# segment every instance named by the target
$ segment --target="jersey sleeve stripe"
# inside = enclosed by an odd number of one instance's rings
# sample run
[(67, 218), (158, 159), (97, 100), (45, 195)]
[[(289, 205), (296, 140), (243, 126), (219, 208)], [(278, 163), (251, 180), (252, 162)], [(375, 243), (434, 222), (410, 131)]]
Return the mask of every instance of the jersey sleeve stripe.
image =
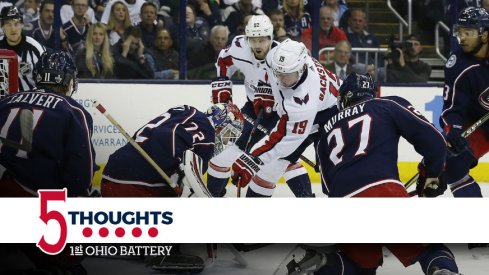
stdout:
[(264, 153), (272, 149), (278, 143), (282, 140), (285, 135), (286, 137), (286, 129), (287, 123), (289, 119), (287, 115), (282, 115), (284, 116), (281, 116), (279, 121), (277, 124), (276, 131), (272, 132), (269, 137), (265, 142), (266, 143), (253, 151), (252, 155), (258, 157)]
[(37, 49), (38, 53), (37, 52), (37, 57), (38, 57), (45, 51), (43, 46), (37, 41), (31, 37), (30, 36), (26, 36), (26, 42), (27, 42)]
[(227, 73), (228, 67), (232, 66), (233, 64), (232, 56), (228, 56), (220, 58), (219, 58), (217, 62), (217, 65), (219, 69), (219, 76), (227, 76)]

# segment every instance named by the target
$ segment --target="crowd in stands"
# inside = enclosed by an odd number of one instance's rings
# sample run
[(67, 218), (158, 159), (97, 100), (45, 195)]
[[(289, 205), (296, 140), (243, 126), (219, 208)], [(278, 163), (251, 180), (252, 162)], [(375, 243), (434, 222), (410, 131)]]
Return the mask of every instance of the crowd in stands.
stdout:
[[(179, 79), (179, 44), (180, 1), (148, 0), (62, 0), (61, 15), (61, 47), (75, 57), (80, 70), (80, 76), (85, 78), (152, 79)], [(185, 8), (187, 79), (210, 79), (215, 76), (215, 62), (220, 50), (224, 48), (238, 35), (243, 35), (246, 24), (252, 15), (266, 14), (270, 17), (274, 27), (274, 39), (280, 42), (288, 38), (303, 42), (311, 51), (312, 41), (311, 8), (313, 0), (188, 0)], [(350, 48), (380, 48), (380, 42), (374, 33), (368, 32), (367, 11), (356, 8), (349, 9), (346, 0), (321, 0), (320, 4), (319, 17), (319, 48), (335, 47), (334, 52), (320, 55), (320, 62), (337, 73), (345, 70), (346, 77), (350, 71), (361, 72), (371, 71), (378, 80), (398, 82), (427, 82), (431, 71), (428, 65), (418, 59), (423, 47), (418, 36), (409, 36), (413, 46), (411, 50), (401, 49), (401, 61), (372, 53), (352, 53)], [(47, 48), (54, 48), (54, 0), (3, 0), (0, 4), (0, 8), (6, 5), (17, 5), (24, 18), (23, 34), (33, 37)], [(489, 7), (489, 0), (483, 0), (480, 5)], [(438, 14), (427, 13), (424, 17), (439, 17)], [(437, 1), (424, 1), (427, 6)], [(419, 69), (423, 69), (422, 74), (417, 73)]]

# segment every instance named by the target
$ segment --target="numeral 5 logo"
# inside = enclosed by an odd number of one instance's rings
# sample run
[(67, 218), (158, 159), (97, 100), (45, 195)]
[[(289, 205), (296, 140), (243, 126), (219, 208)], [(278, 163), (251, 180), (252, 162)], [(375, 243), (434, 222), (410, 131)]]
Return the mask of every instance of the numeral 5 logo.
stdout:
[(54, 255), (59, 254), (64, 248), (66, 244), (67, 236), (67, 224), (63, 214), (58, 211), (54, 210), (48, 211), (47, 206), (49, 201), (61, 201), (66, 202), (67, 192), (66, 187), (61, 190), (38, 190), (40, 201), (40, 219), (47, 225), (50, 220), (54, 220), (59, 224), (60, 230), (60, 234), (58, 239), (56, 243), (52, 244), (48, 243), (43, 235), (37, 245), (43, 252), (47, 254)]

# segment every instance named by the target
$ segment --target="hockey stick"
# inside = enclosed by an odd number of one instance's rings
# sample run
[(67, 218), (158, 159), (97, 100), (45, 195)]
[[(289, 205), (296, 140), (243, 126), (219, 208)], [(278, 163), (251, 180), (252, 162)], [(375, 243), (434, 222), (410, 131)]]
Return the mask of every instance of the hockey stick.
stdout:
[(106, 110), (98, 101), (94, 101), (94, 105), (97, 110), (101, 113), (115, 126), (128, 141), (141, 155), (158, 173), (177, 193), (181, 192), (176, 190), (179, 189), (179, 186), (173, 182), (163, 170), (159, 166), (148, 154), (122, 127)]
[[(249, 136), (247, 142), (245, 146), (245, 153), (248, 155), (251, 149), (251, 142), (252, 138), (255, 134), (257, 128), (259, 124), (263, 117), (264, 113), (264, 109), (262, 108), (259, 112), (259, 113), (256, 120), (254, 122), (250, 122), (253, 126)], [(240, 198), (241, 196), (241, 187), (237, 182), (237, 197)]]
[(1, 137), (0, 138), (1, 143), (5, 144), (5, 145), (10, 147), (28, 152), (32, 151), (33, 129), (33, 112), (28, 109), (22, 109), (20, 112), (20, 123), (21, 139), (20, 143)]
[[(466, 129), (461, 135), (461, 137), (466, 138), (467, 138), (474, 132), (484, 123), (489, 119), (489, 113), (486, 113), (486, 114)], [(419, 173), (417, 173), (409, 180), (404, 185), (405, 189), (409, 188), (416, 182), (419, 177)], [(416, 191), (412, 191), (408, 193), (410, 194), (410, 196), (414, 195)]]
[[(307, 164), (314, 168), (316, 167), (315, 163), (310, 160), (306, 157), (302, 155), (301, 154), (299, 158)], [(270, 133), (266, 128), (259, 124), (258, 123), (257, 129), (261, 131), (263, 133), (267, 135), (271, 134)], [(244, 118), (250, 123), (252, 124), (256, 123), (256, 121), (252, 119), (252, 118), (245, 114), (243, 114)]]

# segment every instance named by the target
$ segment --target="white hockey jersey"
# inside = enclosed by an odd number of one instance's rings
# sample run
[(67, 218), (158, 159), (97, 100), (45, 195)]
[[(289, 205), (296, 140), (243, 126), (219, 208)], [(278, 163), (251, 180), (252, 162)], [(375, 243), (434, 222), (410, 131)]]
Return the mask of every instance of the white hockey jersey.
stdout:
[(269, 75), (275, 102), (276, 110), (280, 118), (275, 127), (264, 144), (253, 151), (251, 155), (258, 156), (265, 164), (277, 159), (286, 157), (295, 151), (308, 136), (318, 130), (318, 126), (313, 124), (317, 113), (330, 107), (336, 105), (336, 99), (340, 85), (340, 81), (338, 77), (325, 69), (322, 66), (318, 61), (308, 56), (307, 64), (308, 68), (295, 86), (290, 88), (284, 88), (279, 86), (271, 68), (271, 61), (275, 50), (273, 49), (267, 54), (267, 71)]
[[(266, 75), (267, 71), (266, 60), (257, 60), (254, 56), (247, 39), (243, 34), (235, 37), (231, 43), (227, 48), (221, 50), (216, 65), (218, 78), (226, 76), (230, 78), (238, 69), (244, 76), (244, 84), (247, 98), (252, 102), (254, 98), (254, 92), (260, 80), (266, 83), (269, 83), (269, 76)], [(275, 41), (272, 41), (272, 49), (279, 44)]]

